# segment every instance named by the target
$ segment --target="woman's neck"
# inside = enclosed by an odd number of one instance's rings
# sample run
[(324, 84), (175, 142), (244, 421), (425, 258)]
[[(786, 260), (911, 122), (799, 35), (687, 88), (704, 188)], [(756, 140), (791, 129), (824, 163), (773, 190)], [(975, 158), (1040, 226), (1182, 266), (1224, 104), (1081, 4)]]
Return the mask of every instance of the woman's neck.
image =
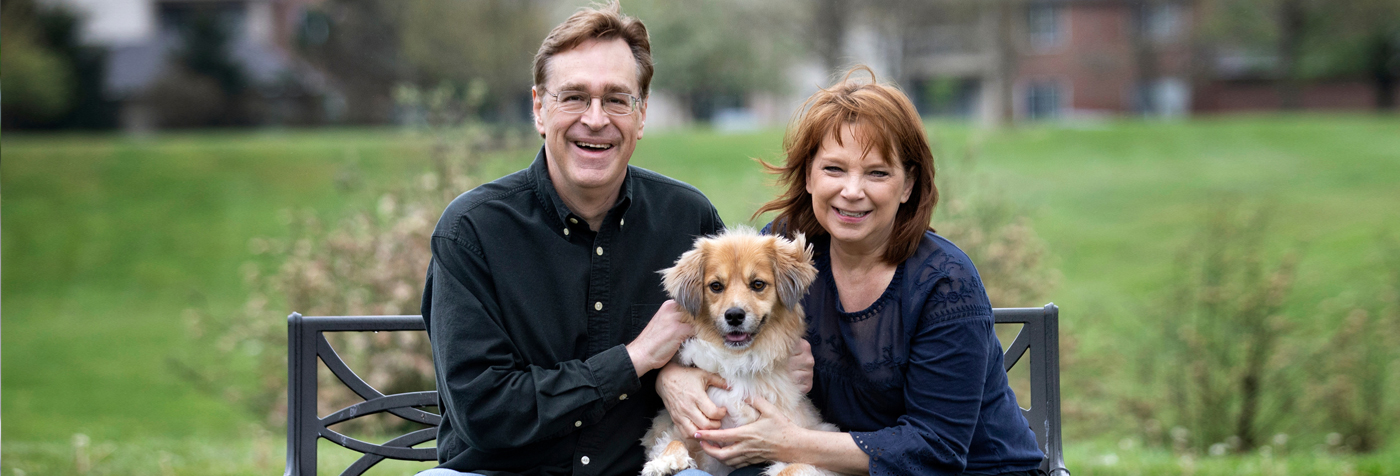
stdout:
[(837, 286), (838, 296), (843, 307), (848, 313), (866, 309), (880, 297), (893, 279), (897, 266), (884, 260), (884, 246), (877, 249), (853, 249), (843, 246), (833, 239), (830, 248), (830, 253), (833, 278)]

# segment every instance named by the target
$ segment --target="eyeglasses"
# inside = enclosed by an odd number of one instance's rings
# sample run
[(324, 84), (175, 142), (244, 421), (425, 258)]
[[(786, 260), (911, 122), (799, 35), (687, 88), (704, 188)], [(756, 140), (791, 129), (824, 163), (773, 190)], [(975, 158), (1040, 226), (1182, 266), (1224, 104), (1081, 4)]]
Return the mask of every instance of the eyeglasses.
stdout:
[(593, 98), (598, 97), (601, 101), (603, 113), (614, 116), (624, 116), (629, 115), (636, 110), (636, 106), (641, 100), (635, 96), (625, 93), (610, 93), (599, 96), (595, 96), (583, 91), (566, 90), (555, 93), (545, 92), (555, 98), (557, 111), (572, 114), (584, 113), (591, 107)]

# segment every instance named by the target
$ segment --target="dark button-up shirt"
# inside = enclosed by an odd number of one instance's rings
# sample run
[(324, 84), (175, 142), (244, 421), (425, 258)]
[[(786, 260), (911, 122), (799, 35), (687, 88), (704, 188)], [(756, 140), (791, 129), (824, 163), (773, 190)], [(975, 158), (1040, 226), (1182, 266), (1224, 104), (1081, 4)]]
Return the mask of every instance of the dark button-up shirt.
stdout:
[(437, 439), (440, 467), (491, 474), (562, 475), (638, 475), (645, 459), (640, 439), (661, 407), (654, 389), (655, 372), (639, 380), (624, 345), (633, 340), (667, 298), (657, 271), (668, 267), (702, 235), (715, 234), (724, 227), (713, 205), (694, 187), (630, 165), (617, 203), (609, 210), (597, 233), (563, 204), (549, 177), (543, 148), (530, 167), (464, 193), (449, 205), (434, 230), (422, 308), (432, 346), (442, 419)]

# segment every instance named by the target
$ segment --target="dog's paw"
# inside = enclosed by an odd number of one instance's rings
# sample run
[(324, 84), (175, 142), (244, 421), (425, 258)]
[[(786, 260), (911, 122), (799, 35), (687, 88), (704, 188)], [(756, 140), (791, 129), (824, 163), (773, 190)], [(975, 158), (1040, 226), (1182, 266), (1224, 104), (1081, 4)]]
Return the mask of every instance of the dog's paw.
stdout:
[(682, 441), (673, 439), (665, 448), (660, 455), (645, 464), (641, 476), (669, 476), (683, 470), (696, 467), (696, 463), (690, 456)]
[(640, 476), (671, 476), (683, 470), (696, 467), (694, 460), (687, 455), (682, 454), (680, 455), (664, 455), (654, 460), (647, 462), (644, 466)]

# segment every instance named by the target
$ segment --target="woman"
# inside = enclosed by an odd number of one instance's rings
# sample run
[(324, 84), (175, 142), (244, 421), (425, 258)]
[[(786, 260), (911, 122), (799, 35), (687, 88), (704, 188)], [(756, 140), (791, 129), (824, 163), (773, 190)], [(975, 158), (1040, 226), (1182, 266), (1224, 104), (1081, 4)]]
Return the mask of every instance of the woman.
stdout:
[[(772, 406), (758, 398), (753, 404), (764, 416), (752, 424), (730, 429), (717, 429), (723, 413), (704, 399), (704, 386), (723, 383), (689, 369), (669, 366), (657, 385), (673, 415), (694, 427), (705, 451), (731, 466), (745, 466), (767, 461), (804, 462), (844, 474), (1042, 474), (1038, 468), (1043, 456), (1007, 382), (988, 298), (973, 264), (962, 251), (928, 227), (937, 196), (932, 155), (918, 115), (908, 98), (894, 87), (876, 83), (868, 67), (856, 67), (839, 84), (815, 93), (785, 137), (786, 163), (768, 167), (788, 190), (754, 213), (779, 212), (767, 231), (791, 236), (803, 232), (813, 244), (819, 276), (804, 300), (814, 368), (811, 397), (826, 421), (837, 424), (846, 434), (805, 430), (766, 410)], [(852, 73), (862, 70), (870, 74), (870, 82), (852, 80)]]

